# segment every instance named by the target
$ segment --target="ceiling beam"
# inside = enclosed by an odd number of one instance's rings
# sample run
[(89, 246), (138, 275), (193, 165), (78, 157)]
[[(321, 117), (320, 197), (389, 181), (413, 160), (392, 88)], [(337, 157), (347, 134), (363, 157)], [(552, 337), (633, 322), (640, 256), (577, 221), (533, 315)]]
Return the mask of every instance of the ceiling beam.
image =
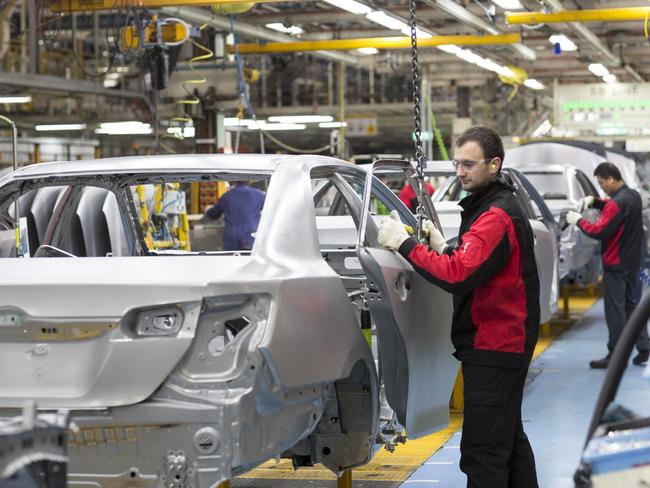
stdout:
[(510, 24), (541, 24), (576, 22), (614, 22), (644, 20), (650, 11), (650, 7), (627, 7), (623, 8), (590, 9), (586, 10), (566, 10), (554, 12), (505, 12), (506, 22)]
[[(175, 16), (200, 25), (206, 24), (218, 30), (229, 32), (231, 28), (230, 19), (220, 16), (213, 16), (207, 11), (199, 8), (185, 7), (164, 7), (162, 12), (171, 16)], [(233, 23), (236, 34), (243, 35), (257, 39), (278, 43), (294, 42), (296, 38), (256, 26), (236, 21)], [(358, 58), (350, 54), (344, 53), (321, 51), (315, 51), (313, 55), (333, 61), (341, 62), (354, 65), (358, 64)]]
[[(445, 12), (465, 24), (477, 29), (493, 35), (503, 34), (500, 30), (480, 17), (476, 15), (455, 1), (449, 0), (424, 0), (425, 3)], [(529, 61), (534, 61), (536, 58), (536, 52), (524, 45), (520, 42), (510, 47), (520, 56)]]
[[(288, 42), (260, 44), (239, 44), (238, 49), (240, 54), (259, 53), (302, 52), (324, 50), (350, 50), (362, 48), (393, 49), (406, 49), (411, 48), (411, 37), (403, 36), (401, 37), (367, 38)], [(482, 45), (509, 44), (521, 41), (520, 34), (501, 34), (499, 35), (470, 35), (448, 36), (434, 36), (430, 38), (419, 38), (418, 43), (418, 48), (433, 47), (443, 45)], [(228, 49), (233, 52), (232, 46)]]

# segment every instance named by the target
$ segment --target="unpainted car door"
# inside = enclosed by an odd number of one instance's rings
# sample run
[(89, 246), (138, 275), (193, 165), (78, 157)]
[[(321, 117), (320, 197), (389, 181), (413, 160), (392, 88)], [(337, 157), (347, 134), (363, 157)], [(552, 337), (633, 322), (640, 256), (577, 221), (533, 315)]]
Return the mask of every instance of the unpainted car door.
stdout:
[[(373, 191), (373, 178), (371, 170), (367, 176), (364, 188), (364, 200), (360, 202), (358, 196), (351, 187), (344, 188), (340, 184), (340, 189), (348, 201), (359, 230), (359, 243), (357, 247), (357, 255), (368, 280), (368, 305), (376, 326), (381, 370), (387, 399), (410, 438), (418, 438), (447, 426), (449, 419), (449, 400), (458, 370), (458, 363), (452, 355), (453, 349), (450, 338), (451, 323), (453, 308), (451, 295), (424, 279), (399, 253), (384, 249), (378, 245), (376, 224), (369, 216), (371, 198), (381, 199), (386, 196)], [(379, 161), (373, 164), (373, 169), (384, 167), (398, 167), (412, 172), (409, 162), (387, 163)], [(436, 222), (435, 212), (428, 196), (425, 205), (429, 218)], [(382, 202), (390, 208), (395, 206), (394, 202)]]
[(528, 216), (534, 237), (534, 252), (538, 269), (538, 273), (540, 284), (540, 323), (548, 322), (557, 310), (559, 295), (559, 273), (558, 269), (559, 253), (559, 229), (550, 211), (541, 196), (528, 180), (516, 170), (506, 169), (505, 172), (511, 177), (517, 188), (516, 194)]

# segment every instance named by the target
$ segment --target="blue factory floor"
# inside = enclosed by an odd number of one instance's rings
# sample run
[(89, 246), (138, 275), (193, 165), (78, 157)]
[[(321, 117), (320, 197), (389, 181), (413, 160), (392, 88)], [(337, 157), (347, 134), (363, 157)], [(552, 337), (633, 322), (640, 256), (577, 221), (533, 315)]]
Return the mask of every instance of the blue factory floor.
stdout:
[[(576, 324), (549, 345), (547, 349), (532, 362), (523, 403), (523, 422), (535, 454), (540, 488), (573, 488), (572, 476), (578, 464), (586, 433), (600, 388), (605, 375), (605, 370), (592, 370), (588, 365), (590, 360), (602, 357), (606, 352), (607, 335), (602, 300), (599, 300)], [(463, 488), (466, 483), (466, 476), (458, 469), (460, 437), (459, 430), (436, 452), (401, 485), (407, 488), (419, 488), (429, 486), (437, 488)], [(650, 413), (650, 384), (643, 377), (644, 367), (633, 366), (630, 361), (615, 401), (646, 416)]]

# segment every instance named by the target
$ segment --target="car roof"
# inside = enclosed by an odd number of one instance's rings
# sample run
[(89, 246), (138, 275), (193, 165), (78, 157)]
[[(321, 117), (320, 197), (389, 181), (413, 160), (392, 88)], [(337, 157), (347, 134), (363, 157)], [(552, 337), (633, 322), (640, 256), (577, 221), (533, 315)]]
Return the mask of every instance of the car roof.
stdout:
[(98, 174), (141, 173), (209, 172), (222, 170), (235, 171), (246, 171), (273, 172), (285, 164), (305, 164), (309, 167), (328, 165), (342, 165), (348, 167), (353, 166), (345, 161), (325, 156), (299, 155), (219, 154), (176, 154), (170, 155), (133, 156), (89, 160), (61, 161), (28, 165), (18, 169), (9, 176), (13, 179), (26, 179), (50, 176), (65, 176)]

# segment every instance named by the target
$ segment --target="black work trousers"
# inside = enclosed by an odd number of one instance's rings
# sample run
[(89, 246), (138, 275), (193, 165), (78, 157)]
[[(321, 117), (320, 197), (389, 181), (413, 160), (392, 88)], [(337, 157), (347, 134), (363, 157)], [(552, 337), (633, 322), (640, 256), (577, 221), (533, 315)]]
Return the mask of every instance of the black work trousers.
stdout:
[[(610, 353), (614, 350), (625, 325), (639, 301), (642, 287), (639, 277), (640, 270), (637, 267), (625, 270), (605, 270), (603, 274), (604, 296), (604, 310), (609, 336), (607, 346)], [(650, 351), (650, 340), (648, 336), (647, 327), (644, 327), (637, 339), (636, 346), (639, 351)]]
[(537, 488), (538, 486), (533, 452), (523, 428), (521, 417), (521, 407), (527, 368), (502, 368), (470, 363), (462, 363), (464, 383), (464, 422), (462, 431), (460, 469), (468, 476), (467, 488)]

